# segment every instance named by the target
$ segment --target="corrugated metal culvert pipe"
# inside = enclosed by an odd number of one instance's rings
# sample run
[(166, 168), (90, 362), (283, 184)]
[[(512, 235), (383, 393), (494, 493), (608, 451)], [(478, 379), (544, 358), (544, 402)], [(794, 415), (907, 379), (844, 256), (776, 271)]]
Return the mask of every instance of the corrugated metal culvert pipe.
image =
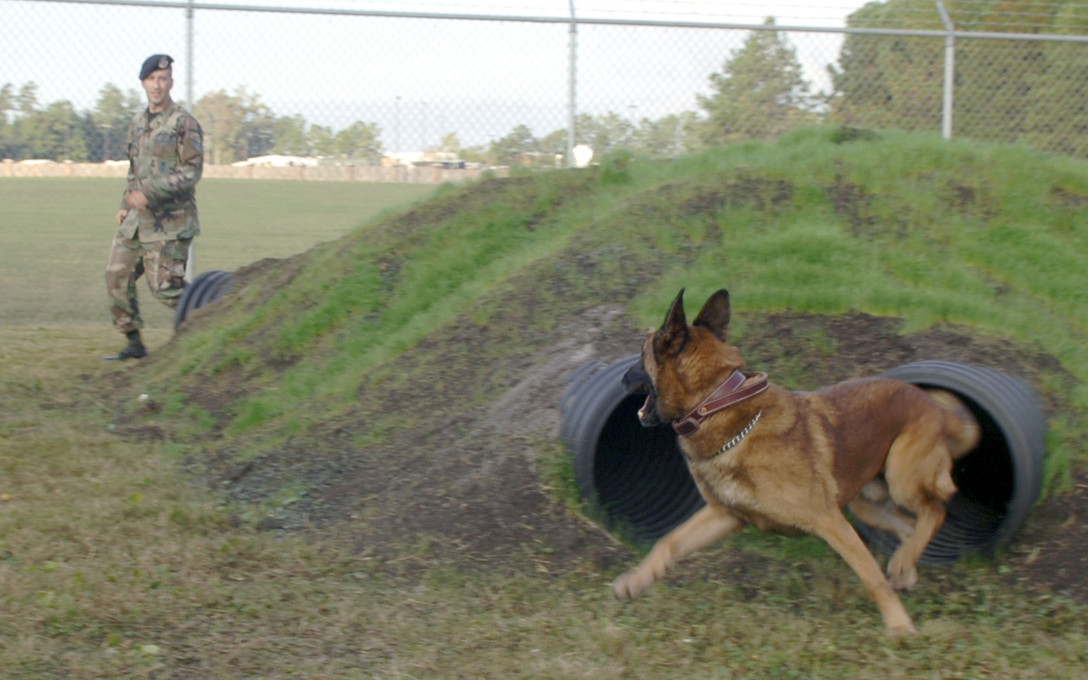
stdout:
[(691, 478), (672, 427), (643, 428), (636, 414), (646, 398), (641, 394), (628, 395), (620, 382), (623, 374), (638, 362), (639, 357), (634, 355), (605, 366), (595, 362), (585, 364), (574, 371), (560, 402), (561, 418), (560, 436), (573, 456), (574, 471), (581, 495), (605, 520), (608, 526), (639, 541), (652, 541), (682, 522), (703, 505), (703, 500)]
[[(1024, 523), (1041, 490), (1046, 424), (1038, 395), (1022, 381), (990, 368), (948, 361), (924, 361), (896, 367), (883, 375), (924, 387), (942, 388), (956, 394), (977, 418), (984, 433), (978, 447), (956, 463), (952, 474), (960, 492), (950, 501), (947, 519), (921, 559), (930, 564), (952, 562), (969, 553), (987, 552), (1008, 541)], [(573, 371), (561, 400), (561, 437), (573, 458), (574, 473), (582, 496), (603, 517), (609, 528), (640, 541), (654, 541), (682, 522), (703, 504), (686, 466), (671, 427), (642, 428), (636, 415), (645, 397), (626, 394), (620, 382), (622, 375), (639, 360), (635, 355), (606, 365), (594, 361)], [(898, 543), (896, 537), (857, 523), (859, 534), (879, 551), (892, 552)]]
[(211, 270), (201, 274), (191, 281), (184, 289), (175, 312), (175, 330), (180, 327), (190, 313), (203, 306), (217, 301), (229, 290), (232, 282), (232, 275), (230, 271), (216, 270)]

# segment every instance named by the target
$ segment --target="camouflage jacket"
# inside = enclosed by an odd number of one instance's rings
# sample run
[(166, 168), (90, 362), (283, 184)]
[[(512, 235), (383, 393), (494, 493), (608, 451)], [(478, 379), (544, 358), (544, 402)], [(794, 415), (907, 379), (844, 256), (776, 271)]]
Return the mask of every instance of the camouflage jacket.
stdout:
[(134, 116), (128, 130), (126, 141), (129, 159), (126, 193), (135, 190), (143, 191), (149, 202), (149, 208), (129, 209), (122, 195), (121, 208), (129, 211), (120, 230), (127, 238), (134, 238), (138, 232), (140, 241), (160, 241), (192, 238), (200, 233), (199, 220), (195, 197), (195, 190), (203, 169), (203, 133), (197, 119), (172, 101), (161, 113), (151, 114), (145, 109)]

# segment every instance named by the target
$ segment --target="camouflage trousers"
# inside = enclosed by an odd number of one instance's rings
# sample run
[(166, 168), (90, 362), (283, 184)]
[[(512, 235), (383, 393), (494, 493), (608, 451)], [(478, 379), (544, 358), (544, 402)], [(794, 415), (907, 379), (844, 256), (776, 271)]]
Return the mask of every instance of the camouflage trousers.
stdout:
[(184, 276), (192, 239), (154, 242), (142, 242), (137, 239), (130, 239), (119, 233), (114, 238), (106, 270), (106, 280), (107, 294), (114, 326), (123, 333), (140, 329), (143, 323), (139, 313), (136, 282), (142, 276), (146, 276), (148, 286), (153, 296), (168, 307), (176, 307), (185, 285)]

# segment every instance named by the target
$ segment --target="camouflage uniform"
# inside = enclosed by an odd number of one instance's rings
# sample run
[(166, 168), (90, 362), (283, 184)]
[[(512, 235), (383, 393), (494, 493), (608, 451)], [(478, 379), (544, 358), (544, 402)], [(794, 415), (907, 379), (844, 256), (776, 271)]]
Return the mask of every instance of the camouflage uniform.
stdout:
[[(171, 101), (162, 112), (152, 114), (146, 109), (135, 116), (129, 126), (126, 143), (130, 162), (126, 190), (121, 201), (121, 209), (129, 211), (113, 240), (106, 273), (107, 290), (114, 326), (126, 333), (137, 330), (142, 326), (137, 304), (136, 280), (146, 274), (148, 285), (154, 297), (170, 307), (175, 307), (185, 285), (184, 276), (191, 242), (200, 232), (195, 190), (203, 169), (202, 130), (196, 118)], [(150, 203), (147, 208), (128, 208), (124, 196), (135, 190), (142, 191)]]

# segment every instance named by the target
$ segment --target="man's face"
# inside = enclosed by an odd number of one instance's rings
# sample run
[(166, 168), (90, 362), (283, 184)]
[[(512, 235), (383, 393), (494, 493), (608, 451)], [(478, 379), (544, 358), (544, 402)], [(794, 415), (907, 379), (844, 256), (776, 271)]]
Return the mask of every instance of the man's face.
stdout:
[(163, 106), (169, 99), (169, 94), (173, 85), (172, 74), (172, 70), (168, 68), (153, 71), (147, 78), (142, 81), (142, 85), (147, 94), (149, 105), (149, 109), (153, 112), (161, 110)]

